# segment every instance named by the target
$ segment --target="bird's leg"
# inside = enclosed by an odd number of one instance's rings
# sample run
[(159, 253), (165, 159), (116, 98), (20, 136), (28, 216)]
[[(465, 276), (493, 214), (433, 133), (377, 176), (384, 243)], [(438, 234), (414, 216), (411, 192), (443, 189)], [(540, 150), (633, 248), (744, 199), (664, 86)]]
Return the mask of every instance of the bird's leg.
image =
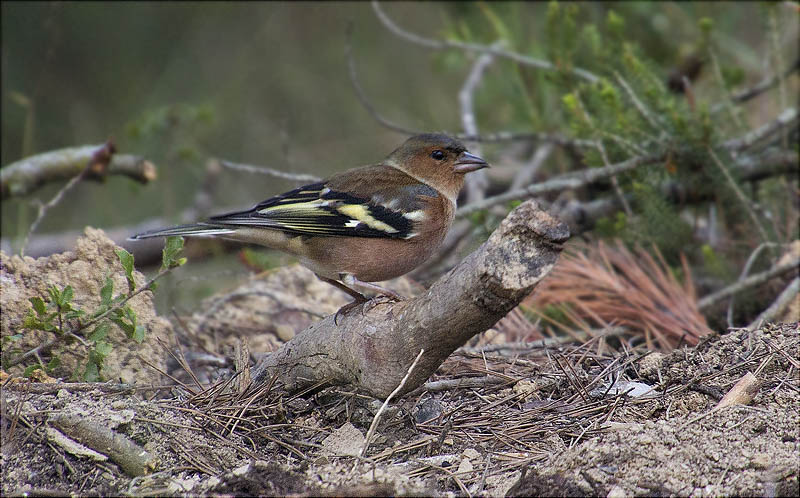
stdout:
[(357, 279), (353, 276), (349, 274), (342, 274), (342, 281), (347, 285), (361, 287), (398, 301), (405, 299), (398, 294), (390, 290), (371, 283), (365, 282)]
[(390, 301), (402, 301), (404, 297), (388, 289), (386, 289), (377, 285), (362, 281), (349, 274), (342, 274), (342, 280), (349, 286), (358, 286), (374, 292), (378, 294), (367, 302), (362, 309), (362, 315), (378, 304), (379, 298), (384, 298)]
[(337, 280), (327, 278), (317, 275), (319, 279), (331, 285), (332, 285), (346, 293), (355, 299), (356, 302), (361, 303), (368, 301), (368, 299), (362, 294), (342, 283)]
[(340, 308), (335, 315), (334, 321), (338, 326), (338, 318), (340, 314), (346, 314), (355, 307), (361, 304), (373, 301), (349, 286), (359, 286), (377, 293), (392, 300), (399, 301), (405, 298), (392, 291), (371, 283), (360, 281), (350, 274), (341, 274), (341, 278), (342, 282), (317, 275), (321, 280), (341, 290), (354, 298), (354, 301)]
[(319, 279), (341, 290), (354, 298), (354, 301), (341, 307), (336, 313), (334, 319), (335, 325), (338, 325), (338, 318), (340, 314), (346, 314), (355, 307), (368, 301), (368, 299), (362, 294), (352, 289), (339, 281), (327, 278), (317, 275)]

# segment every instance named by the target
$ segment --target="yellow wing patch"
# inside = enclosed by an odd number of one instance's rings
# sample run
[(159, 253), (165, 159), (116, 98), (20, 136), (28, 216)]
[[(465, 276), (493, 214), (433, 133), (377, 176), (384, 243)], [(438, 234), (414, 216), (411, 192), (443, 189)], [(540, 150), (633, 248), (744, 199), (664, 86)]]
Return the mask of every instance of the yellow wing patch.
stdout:
[(396, 233), (399, 231), (390, 225), (375, 218), (371, 215), (367, 207), (363, 205), (349, 204), (344, 204), (335, 208), (341, 213), (360, 223), (363, 223), (369, 227), (378, 230), (388, 233)]

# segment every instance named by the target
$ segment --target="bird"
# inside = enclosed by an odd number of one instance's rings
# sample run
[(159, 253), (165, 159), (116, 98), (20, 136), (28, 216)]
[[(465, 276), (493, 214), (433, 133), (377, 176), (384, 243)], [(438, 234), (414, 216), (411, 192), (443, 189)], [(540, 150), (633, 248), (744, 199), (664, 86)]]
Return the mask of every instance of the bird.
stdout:
[(464, 184), (465, 174), (489, 167), (485, 160), (469, 152), (461, 142), (444, 134), (425, 133), (410, 137), (379, 163), (347, 170), (336, 174), (323, 181), (303, 186), (260, 202), (250, 209), (213, 216), (198, 223), (153, 230), (131, 236), (132, 240), (173, 236), (210, 236), (257, 244), (293, 255), (319, 278), (350, 295), (355, 300), (340, 309), (336, 316), (369, 299), (356, 289), (367, 290), (394, 300), (403, 300), (402, 296), (372, 283), (392, 279), (408, 273), (428, 259), (441, 244), (454, 219), (458, 195)]

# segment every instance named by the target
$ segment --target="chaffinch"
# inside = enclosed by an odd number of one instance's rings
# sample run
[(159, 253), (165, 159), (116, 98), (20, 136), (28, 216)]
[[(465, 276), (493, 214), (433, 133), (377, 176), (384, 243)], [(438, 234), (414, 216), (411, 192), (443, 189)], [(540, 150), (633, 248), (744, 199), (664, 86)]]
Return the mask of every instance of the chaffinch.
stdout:
[(396, 299), (402, 297), (369, 282), (383, 281), (406, 274), (425, 261), (440, 245), (453, 222), (457, 196), (464, 183), (464, 174), (488, 167), (484, 160), (468, 152), (460, 142), (442, 134), (422, 134), (410, 138), (378, 164), (353, 169), (337, 174), (322, 182), (307, 185), (263, 201), (251, 209), (214, 216), (203, 222), (135, 234), (132, 239), (168, 236), (214, 236), (258, 244), (294, 255), (320, 278), (352, 296), (356, 301), (347, 307), (367, 300), (354, 286), (369, 289)]

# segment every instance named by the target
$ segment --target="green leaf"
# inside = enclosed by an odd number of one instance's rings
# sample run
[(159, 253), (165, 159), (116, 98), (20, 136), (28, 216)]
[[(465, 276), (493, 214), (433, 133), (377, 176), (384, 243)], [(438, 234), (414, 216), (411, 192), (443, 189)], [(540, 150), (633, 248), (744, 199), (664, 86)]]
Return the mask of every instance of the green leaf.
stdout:
[(42, 298), (37, 296), (38, 297), (33, 297), (29, 299), (33, 307), (37, 314), (41, 316), (46, 314), (46, 306)]
[(56, 285), (52, 285), (52, 286), (48, 288), (48, 293), (51, 297), (51, 301), (57, 305), (60, 303), (61, 299), (61, 294), (57, 287), (54, 286)]
[(36, 330), (51, 331), (55, 331), (55, 326), (52, 324), (53, 314), (47, 315), (42, 317), (38, 317), (34, 314), (33, 310), (29, 310), (28, 313), (24, 319), (23, 326), (25, 328)]
[(68, 320), (78, 318), (84, 315), (85, 315), (85, 311), (78, 309), (74, 310), (71, 310), (64, 315), (64, 319)]
[(61, 300), (59, 303), (60, 306), (68, 305), (72, 299), (74, 294), (73, 289), (69, 284), (63, 290), (61, 294)]
[(115, 251), (125, 271), (126, 277), (128, 283), (129, 291), (132, 293), (135, 289), (135, 282), (133, 277), (134, 263), (134, 256), (124, 249), (120, 248)]
[(25, 369), (23, 373), (23, 377), (28, 378), (29, 378), (32, 373), (37, 369), (41, 369), (41, 365), (37, 364), (33, 364), (35, 365), (31, 365), (26, 368)]
[(112, 351), (113, 347), (114, 346), (110, 343), (102, 340), (97, 342), (95, 347), (95, 351), (98, 356), (103, 359)]
[(176, 266), (180, 266), (186, 262), (185, 258), (181, 258), (180, 260), (176, 260), (176, 257), (183, 248), (184, 241), (182, 237), (175, 236), (171, 237), (167, 237), (165, 246), (162, 253), (162, 271)]
[(131, 339), (136, 335), (136, 326), (137, 318), (136, 314), (130, 306), (126, 306), (122, 308), (115, 310), (110, 320), (119, 326), (125, 333), (128, 338)]
[(61, 365), (61, 361), (59, 356), (55, 356), (47, 363), (46, 367), (46, 371), (49, 373), (56, 369), (57, 368)]
[(128, 338), (132, 338), (135, 331), (135, 326), (126, 321), (121, 317), (113, 317), (109, 319), (121, 328), (125, 333)]
[(143, 341), (145, 337), (146, 331), (145, 327), (141, 325), (137, 325), (135, 328), (132, 339), (133, 338), (137, 343), (137, 344), (141, 344)]
[(101, 300), (102, 305), (106, 306), (110, 306), (112, 298), (114, 285), (112, 280), (109, 276), (106, 279), (105, 285), (101, 288), (100, 292)]
[(83, 380), (87, 382), (95, 382), (100, 380), (99, 370), (99, 366), (95, 362), (90, 359), (87, 363), (83, 376)]
[(103, 340), (107, 335), (110, 328), (110, 323), (104, 321), (98, 325), (92, 332), (89, 336), (88, 339), (93, 342), (97, 342)]

